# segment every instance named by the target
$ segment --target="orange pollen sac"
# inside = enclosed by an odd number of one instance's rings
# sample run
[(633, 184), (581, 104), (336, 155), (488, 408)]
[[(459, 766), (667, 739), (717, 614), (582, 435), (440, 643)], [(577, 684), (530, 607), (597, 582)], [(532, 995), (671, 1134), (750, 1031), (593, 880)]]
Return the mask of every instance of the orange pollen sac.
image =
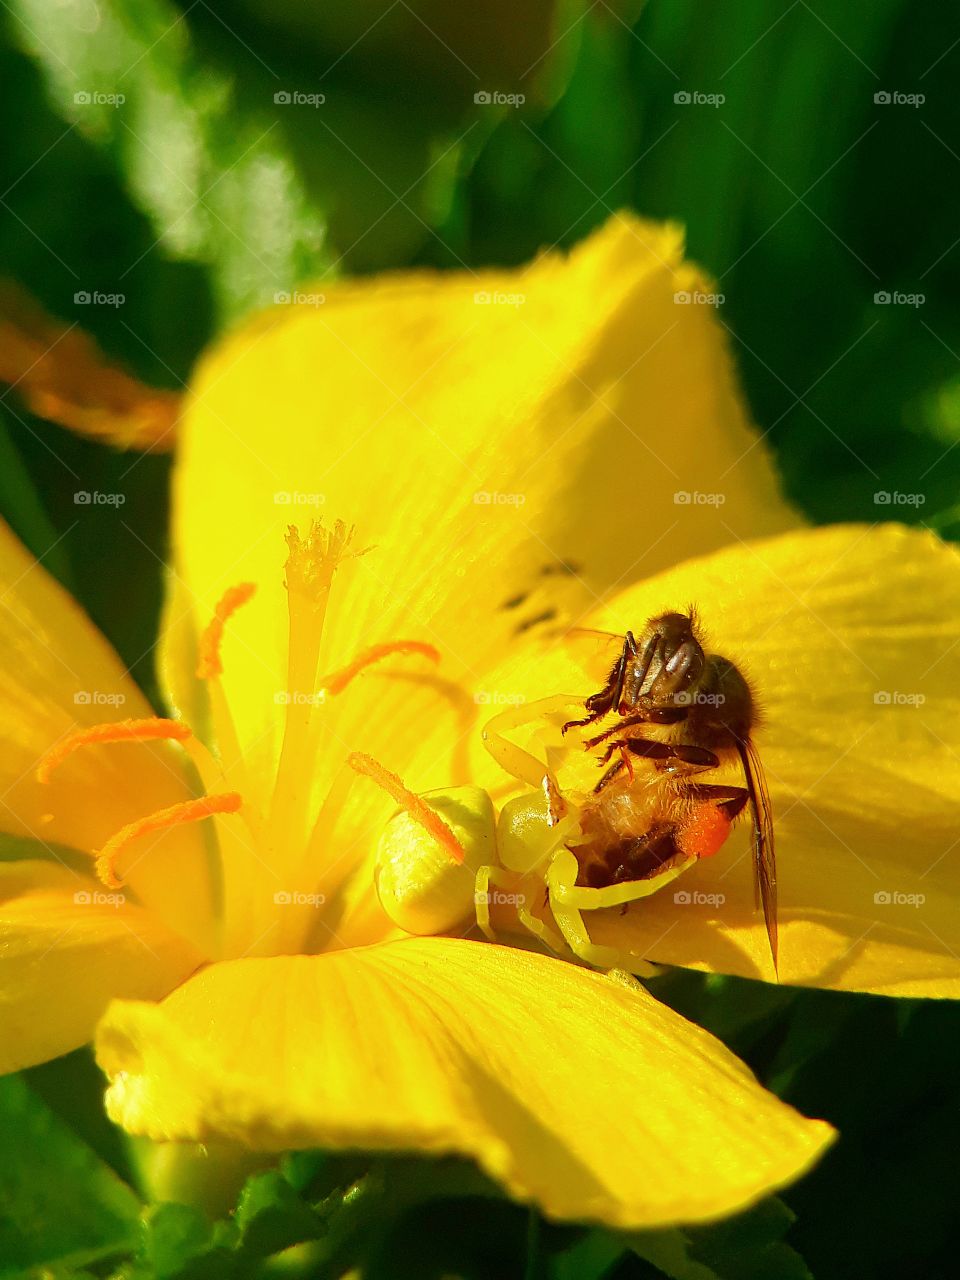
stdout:
[(220, 651), (225, 624), (237, 610), (251, 599), (256, 589), (254, 583), (240, 583), (228, 589), (216, 605), (212, 619), (200, 637), (198, 652), (197, 678), (209, 679), (222, 673), (223, 669)]
[(325, 677), (321, 682), (321, 687), (332, 696), (339, 694), (365, 669), (387, 657), (395, 653), (420, 655), (435, 663), (439, 663), (441, 654), (434, 646), (422, 642), (402, 640), (374, 645), (361, 653), (347, 666)]
[(237, 813), (242, 805), (242, 797), (237, 793), (222, 793), (207, 795), (194, 800), (179, 803), (139, 819), (123, 827), (102, 847), (97, 856), (95, 870), (98, 877), (105, 886), (112, 889), (120, 888), (123, 882), (116, 872), (115, 863), (127, 846), (140, 837), (218, 814)]
[(172, 740), (181, 742), (191, 737), (191, 730), (181, 722), (160, 718), (130, 719), (90, 726), (67, 735), (52, 747), (41, 757), (36, 770), (37, 781), (48, 784), (52, 774), (73, 752), (82, 747), (114, 743), (154, 740)]
[(715, 855), (726, 841), (732, 828), (732, 823), (716, 804), (707, 801), (695, 810), (690, 819), (678, 833), (677, 844), (680, 850), (688, 857), (704, 858)]
[(407, 788), (398, 776), (392, 773), (370, 756), (363, 753), (353, 752), (347, 757), (347, 763), (355, 772), (368, 777), (389, 794), (406, 813), (423, 827), (445, 850), (456, 863), (463, 863), (465, 858), (463, 847), (450, 828), (421, 798)]

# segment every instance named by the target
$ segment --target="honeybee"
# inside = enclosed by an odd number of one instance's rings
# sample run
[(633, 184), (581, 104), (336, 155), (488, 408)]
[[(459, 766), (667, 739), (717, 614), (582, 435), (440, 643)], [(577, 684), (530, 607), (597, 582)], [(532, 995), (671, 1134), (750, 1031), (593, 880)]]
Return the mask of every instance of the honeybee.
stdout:
[[(612, 726), (583, 741), (584, 749), (595, 754), (603, 772), (579, 817), (583, 843), (577, 846), (583, 884), (595, 887), (650, 878), (685, 858), (699, 840), (701, 857), (714, 837), (711, 818), (727, 826), (748, 807), (752, 823), (753, 864), (758, 907), (762, 907), (774, 968), (777, 964), (777, 889), (772, 812), (763, 770), (752, 736), (759, 720), (755, 698), (744, 675), (729, 658), (704, 651), (696, 612), (666, 613), (649, 620), (639, 638), (586, 632), (617, 651), (603, 687), (584, 701), (587, 716), (563, 724), (563, 733), (617, 717)], [(701, 778), (733, 758), (740, 762), (744, 787), (715, 785)], [(638, 758), (652, 763), (653, 774), (636, 775), (633, 762)]]

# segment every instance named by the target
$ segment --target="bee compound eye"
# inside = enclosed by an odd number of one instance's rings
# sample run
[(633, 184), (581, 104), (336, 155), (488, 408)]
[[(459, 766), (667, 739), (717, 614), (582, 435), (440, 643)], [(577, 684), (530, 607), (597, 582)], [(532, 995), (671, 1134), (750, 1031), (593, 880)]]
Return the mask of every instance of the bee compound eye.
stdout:
[(374, 877), (380, 902), (390, 920), (410, 934), (430, 935), (447, 931), (468, 920), (473, 915), (476, 872), (479, 867), (496, 861), (495, 818), (492, 802), (486, 792), (473, 786), (424, 793), (420, 798), (445, 821), (464, 849), (464, 863), (454, 862), (447, 851), (406, 811), (397, 812), (386, 824), (378, 844)]
[(704, 661), (702, 649), (695, 641), (687, 640), (679, 646), (665, 664), (665, 671), (677, 679), (690, 680), (694, 679), (699, 675), (703, 668)]

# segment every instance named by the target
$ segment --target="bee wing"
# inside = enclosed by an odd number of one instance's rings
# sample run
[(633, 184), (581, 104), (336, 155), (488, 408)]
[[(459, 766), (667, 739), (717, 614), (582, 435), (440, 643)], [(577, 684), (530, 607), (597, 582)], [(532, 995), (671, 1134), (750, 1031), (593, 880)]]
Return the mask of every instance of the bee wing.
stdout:
[(757, 906), (762, 907), (773, 963), (776, 971), (778, 956), (777, 886), (774, 835), (772, 809), (763, 769), (759, 756), (753, 744), (748, 741), (737, 744), (747, 788), (753, 824), (754, 871)]
[(564, 646), (573, 659), (593, 682), (596, 688), (602, 688), (608, 681), (614, 668), (619, 661), (624, 647), (624, 636), (604, 631), (584, 628), (575, 628), (565, 633), (563, 640)]

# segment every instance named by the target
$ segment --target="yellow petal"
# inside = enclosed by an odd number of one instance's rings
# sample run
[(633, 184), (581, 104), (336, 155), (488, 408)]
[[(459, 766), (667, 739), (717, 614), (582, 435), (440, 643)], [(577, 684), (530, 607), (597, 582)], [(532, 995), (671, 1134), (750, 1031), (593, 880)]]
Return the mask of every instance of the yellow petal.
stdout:
[(112, 998), (159, 999), (196, 968), (200, 958), (184, 941), (165, 930), (152, 915), (121, 901), (123, 894), (110, 893), (96, 881), (53, 863), (27, 859), (0, 865), (0, 953), (3, 957), (0, 991), (0, 1073), (10, 1072), (54, 1058), (89, 1041), (100, 1016)]
[(113, 1082), (107, 1095), (110, 1114), (131, 1131), (160, 1139), (233, 1139), (268, 1150), (314, 1146), (458, 1153), (473, 1157), (517, 1199), (535, 1201), (552, 1218), (600, 1220), (625, 1229), (707, 1219), (737, 1210), (803, 1173), (833, 1137), (828, 1124), (804, 1119), (764, 1090), (720, 1042), (658, 1003), (640, 987), (540, 956), (484, 944), (442, 939), (418, 939), (347, 953), (225, 962), (204, 970), (160, 1005), (115, 1003), (97, 1031), (98, 1058)]
[[(590, 620), (592, 625), (621, 632), (664, 610), (697, 604), (711, 649), (740, 663), (758, 692), (764, 719), (756, 738), (773, 802), (780, 890), (780, 978), (786, 982), (913, 996), (960, 996), (960, 760), (955, 745), (960, 713), (960, 556), (929, 533), (889, 525), (828, 527), (729, 548), (624, 591)], [(755, 912), (747, 824), (742, 824), (717, 856), (701, 862), (674, 887), (631, 906), (627, 915), (601, 911), (584, 917), (596, 941), (633, 948), (657, 961), (755, 977), (771, 975), (763, 919)], [(539, 676), (568, 687), (584, 679), (562, 654), (545, 656)]]
[[(151, 716), (152, 710), (112, 649), (75, 602), (0, 521), (0, 831), (93, 852), (117, 830), (137, 818), (190, 797), (191, 792), (176, 756), (162, 746), (139, 744), (92, 747), (75, 751), (59, 766), (48, 784), (37, 782), (36, 767), (41, 756), (58, 741), (79, 728), (103, 722)], [(194, 933), (210, 913), (203, 839), (198, 831), (182, 828), (153, 849), (147, 840), (129, 878), (141, 899)]]

